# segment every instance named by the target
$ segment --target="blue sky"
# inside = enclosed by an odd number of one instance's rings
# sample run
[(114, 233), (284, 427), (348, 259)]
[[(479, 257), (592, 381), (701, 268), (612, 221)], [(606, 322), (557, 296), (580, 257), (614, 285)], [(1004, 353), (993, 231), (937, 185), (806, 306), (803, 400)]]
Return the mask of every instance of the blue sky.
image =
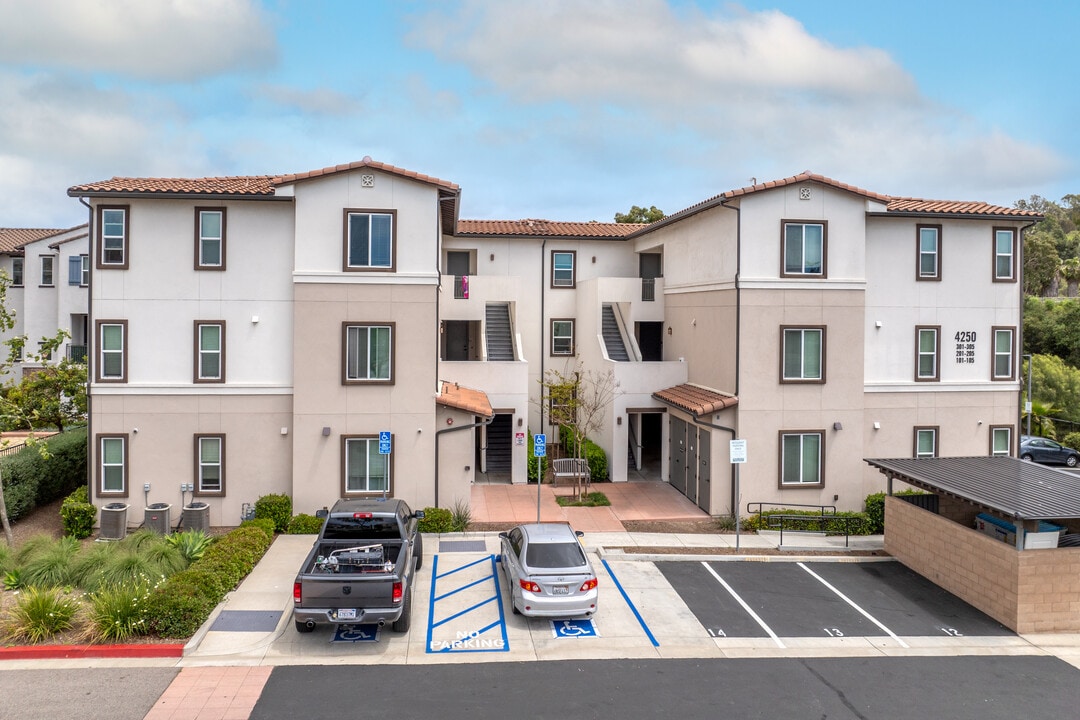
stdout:
[(913, 0), (902, 4), (855, 0), (718, 2), (679, 0), (488, 0), (379, 2), (375, 0), (0, 0), (0, 227), (65, 227), (86, 221), (85, 210), (65, 193), (69, 186), (119, 175), (180, 177), (290, 173), (371, 158), (460, 184), (463, 218), (609, 220), (636, 203), (672, 213), (723, 191), (808, 170), (885, 194), (1012, 204), (1035, 193), (1053, 200), (1080, 191), (1080, 102), (1071, 47), (1080, 21), (1080, 4), (1036, 0), (1026, 3)]

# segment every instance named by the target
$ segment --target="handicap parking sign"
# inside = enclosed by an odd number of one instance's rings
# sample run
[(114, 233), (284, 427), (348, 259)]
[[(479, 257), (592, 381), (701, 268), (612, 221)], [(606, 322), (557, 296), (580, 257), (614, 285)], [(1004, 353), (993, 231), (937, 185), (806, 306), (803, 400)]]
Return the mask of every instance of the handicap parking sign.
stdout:
[(534, 436), (534, 457), (542, 457), (546, 456), (546, 434), (538, 434)]
[(379, 436), (379, 453), (385, 455), (391, 454), (391, 433), (388, 431), (380, 431)]
[(569, 619), (565, 620), (551, 620), (551, 624), (554, 638), (598, 637), (599, 633), (594, 623), (591, 619), (584, 619), (572, 620)]

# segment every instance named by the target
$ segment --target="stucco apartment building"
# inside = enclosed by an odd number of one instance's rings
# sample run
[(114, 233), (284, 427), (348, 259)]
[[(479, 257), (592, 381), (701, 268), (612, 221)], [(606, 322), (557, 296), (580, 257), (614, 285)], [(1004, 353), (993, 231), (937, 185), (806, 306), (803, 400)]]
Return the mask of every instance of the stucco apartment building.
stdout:
[[(69, 335), (60, 349), (60, 355), (76, 360), (85, 359), (88, 333), (88, 288), (90, 275), (88, 228), (86, 224), (67, 229), (0, 228), (0, 267), (8, 276), (7, 308), (15, 314), (15, 326), (9, 331), (0, 332), (0, 341), (24, 334), (28, 339), (24, 361), (16, 362), (8, 379), (17, 379), (40, 365), (28, 356), (36, 353), (42, 338), (55, 336), (58, 330), (65, 330)], [(1, 347), (0, 351), (7, 358), (8, 347)]]
[[(890, 197), (807, 173), (718, 195), (651, 225), (459, 219), (460, 189), (456, 184), (367, 159), (297, 175), (192, 179), (119, 178), (72, 187), (68, 194), (90, 203), (91, 463), (95, 501), (178, 502), (187, 483), (211, 508), (211, 525), (236, 524), (246, 504), (267, 493), (289, 493), (296, 512), (311, 512), (343, 496), (393, 494), (419, 507), (467, 502), (474, 480), (525, 483), (531, 432), (556, 432), (541, 401), (541, 381), (549, 371), (612, 376), (618, 387), (594, 441), (606, 450), (613, 482), (642, 477), (669, 482), (711, 514), (726, 514), (750, 501), (857, 506), (882, 483), (863, 457), (1011, 454), (1017, 444), (1022, 234), (1036, 214), (973, 202), (944, 202)], [(741, 494), (735, 499), (728, 440), (746, 439), (747, 462), (740, 466)]]

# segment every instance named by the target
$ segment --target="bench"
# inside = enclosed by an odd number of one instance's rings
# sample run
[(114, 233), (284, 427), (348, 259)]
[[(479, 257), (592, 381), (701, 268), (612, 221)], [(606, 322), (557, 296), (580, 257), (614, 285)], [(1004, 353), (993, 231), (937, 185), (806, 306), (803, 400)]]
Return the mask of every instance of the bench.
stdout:
[(587, 461), (583, 459), (573, 458), (562, 458), (551, 461), (552, 484), (556, 488), (564, 484), (573, 486), (576, 492), (580, 492), (581, 482), (583, 478), (587, 485), (590, 478), (590, 473)]

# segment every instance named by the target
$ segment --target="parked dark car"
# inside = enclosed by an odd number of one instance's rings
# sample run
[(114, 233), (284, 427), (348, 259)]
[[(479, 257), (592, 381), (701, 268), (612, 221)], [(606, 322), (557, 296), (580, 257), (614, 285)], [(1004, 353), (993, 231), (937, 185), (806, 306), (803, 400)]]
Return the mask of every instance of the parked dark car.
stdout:
[(1045, 438), (1025, 435), (1021, 437), (1019, 457), (1023, 460), (1032, 461), (1044, 464), (1063, 464), (1071, 468), (1077, 466), (1080, 461), (1080, 451), (1064, 446), (1053, 440)]

